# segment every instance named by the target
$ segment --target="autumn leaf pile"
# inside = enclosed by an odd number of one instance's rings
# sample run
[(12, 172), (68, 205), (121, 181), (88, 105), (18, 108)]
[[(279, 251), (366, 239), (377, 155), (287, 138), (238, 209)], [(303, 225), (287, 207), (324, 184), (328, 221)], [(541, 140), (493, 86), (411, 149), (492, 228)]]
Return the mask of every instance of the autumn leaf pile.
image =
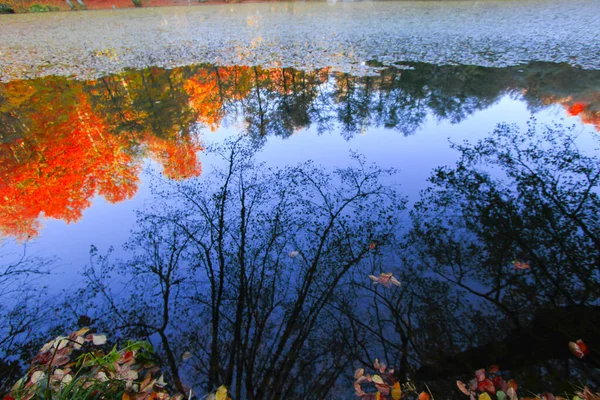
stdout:
[(5, 396), (3, 400), (56, 399), (111, 399), (134, 400), (180, 400), (185, 397), (181, 394), (170, 395), (160, 369), (156, 364), (151, 344), (144, 342), (129, 342), (122, 350), (117, 350), (115, 345), (110, 351), (106, 351), (106, 336), (90, 333), (88, 328), (83, 328), (67, 337), (60, 336), (44, 345), (34, 359), (25, 376), (14, 385), (10, 394)]
[[(475, 377), (465, 384), (461, 381), (456, 382), (458, 387), (461, 392), (470, 397), (470, 400), (565, 400), (569, 400), (569, 397), (557, 396), (548, 392), (535, 395), (532, 397), (518, 397), (518, 386), (514, 378), (506, 381), (498, 374), (499, 370), (499, 366), (493, 365), (488, 368), (487, 373), (485, 369), (475, 370)], [(575, 393), (571, 400), (600, 400), (600, 393), (595, 394), (588, 388), (586, 387)]]

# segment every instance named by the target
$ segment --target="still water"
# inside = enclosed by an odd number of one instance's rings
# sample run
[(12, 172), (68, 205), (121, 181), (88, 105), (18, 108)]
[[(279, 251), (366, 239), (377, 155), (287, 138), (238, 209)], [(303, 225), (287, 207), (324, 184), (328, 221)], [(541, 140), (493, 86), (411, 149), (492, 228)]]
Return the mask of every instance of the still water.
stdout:
[[(598, 318), (600, 239), (600, 161), (597, 148), (600, 125), (600, 71), (573, 65), (592, 66), (596, 59), (583, 51), (571, 64), (538, 60), (566, 61), (556, 49), (544, 56), (539, 36), (526, 63), (514, 64), (516, 59), (488, 63), (417, 62), (418, 53), (392, 66), (373, 61), (353, 62), (348, 55), (334, 68), (232, 65), (190, 63), (180, 57), (173, 68), (122, 65), (122, 48), (96, 50), (93, 67), (74, 80), (61, 62), (52, 72), (33, 63), (3, 61), (6, 73), (0, 87), (0, 224), (5, 264), (15, 263), (26, 246), (21, 270), (50, 267), (52, 275), (13, 275), (10, 269), (0, 277), (1, 309), (5, 323), (0, 331), (0, 355), (5, 361), (20, 358), (18, 343), (50, 325), (65, 333), (87, 323), (111, 336), (149, 338), (161, 353), (169, 382), (177, 389), (206, 393), (225, 383), (234, 399), (290, 399), (373, 398), (375, 389), (391, 399), (396, 380), (409, 399), (428, 389), (445, 399), (464, 396), (454, 383), (473, 379), (475, 370), (486, 367), (489, 380), (480, 379), (475, 391), (494, 394), (514, 378), (519, 383), (519, 398), (546, 392), (571, 395), (586, 385), (599, 385)], [(354, 384), (358, 367), (381, 375), (384, 384)], [(250, 8), (231, 12), (251, 30), (265, 21), (247, 18)], [(579, 340), (588, 345), (578, 353), (568, 344)], [(477, 14), (480, 10), (457, 2), (453, 6)], [(303, 14), (322, 6), (299, 5)], [(13, 380), (6, 363), (1, 379)], [(7, 37), (5, 47), (14, 50), (14, 36)], [(539, 2), (524, 2), (520, 7), (535, 9)], [(420, 61), (430, 61), (434, 53), (423, 53)], [(413, 14), (423, 9), (406, 2)], [(330, 56), (311, 55), (326, 63)], [(266, 18), (277, 19), (272, 9)]]

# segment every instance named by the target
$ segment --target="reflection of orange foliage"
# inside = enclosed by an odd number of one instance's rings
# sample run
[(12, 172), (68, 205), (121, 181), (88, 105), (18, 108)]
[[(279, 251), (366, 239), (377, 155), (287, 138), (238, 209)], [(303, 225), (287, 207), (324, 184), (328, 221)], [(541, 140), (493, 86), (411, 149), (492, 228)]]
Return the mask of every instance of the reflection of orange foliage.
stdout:
[(567, 113), (571, 116), (579, 116), (584, 124), (594, 125), (597, 131), (600, 131), (600, 99), (596, 98), (588, 102), (579, 101), (574, 103), (570, 100), (562, 103), (563, 106), (567, 109)]
[(146, 141), (149, 151), (153, 154), (155, 159), (163, 165), (163, 174), (171, 179), (181, 180), (201, 175), (201, 165), (197, 159), (196, 153), (203, 148), (189, 136), (176, 139), (164, 139), (149, 135)]
[(91, 198), (97, 193), (103, 195), (109, 202), (117, 202), (133, 196), (137, 189), (139, 165), (127, 151), (126, 137), (109, 135), (102, 121), (94, 115), (85, 97), (80, 95), (77, 99), (77, 109), (66, 109), (67, 115), (58, 119), (40, 113), (33, 133), (13, 142), (0, 145), (0, 232), (20, 238), (35, 235), (39, 226), (37, 219), (42, 215), (71, 222), (81, 219), (82, 211), (89, 207)]
[(577, 116), (579, 114), (584, 110), (585, 106), (584, 104), (580, 103), (576, 103), (569, 107), (567, 111), (569, 115), (573, 116)]
[(198, 114), (198, 121), (207, 125), (213, 132), (218, 128), (224, 115), (222, 100), (221, 86), (217, 75), (217, 71), (202, 70), (196, 74), (184, 84), (184, 88), (189, 95), (190, 106), (196, 110)]
[(252, 70), (247, 67), (232, 66), (234, 67), (218, 67), (203, 69), (195, 72), (193, 76), (184, 83), (184, 88), (189, 96), (189, 105), (195, 110), (198, 115), (197, 121), (207, 125), (212, 131), (216, 131), (219, 127), (225, 114), (224, 106), (224, 102), (234, 100), (240, 100), (245, 98), (252, 88)]

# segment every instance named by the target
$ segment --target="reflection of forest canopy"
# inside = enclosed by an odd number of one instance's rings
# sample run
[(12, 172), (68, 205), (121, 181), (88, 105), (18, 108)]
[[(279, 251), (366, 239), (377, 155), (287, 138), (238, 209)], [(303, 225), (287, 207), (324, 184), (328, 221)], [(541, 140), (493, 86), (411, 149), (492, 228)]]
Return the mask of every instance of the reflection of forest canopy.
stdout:
[(337, 129), (347, 139), (374, 126), (397, 130), (405, 135), (416, 132), (428, 116), (458, 122), (475, 111), (488, 107), (504, 95), (521, 93), (533, 110), (554, 103), (562, 103), (571, 115), (580, 115), (583, 121), (599, 125), (598, 72), (578, 70), (565, 65), (539, 64), (507, 68), (487, 68), (471, 66), (442, 66), (416, 64), (410, 69), (385, 68), (376, 76), (357, 77), (323, 70), (306, 72), (289, 69), (264, 69), (256, 67), (222, 67), (202, 66), (165, 70), (155, 68), (106, 77), (90, 82), (72, 81), (57, 77), (0, 84), (0, 170), (3, 181), (0, 191), (0, 231), (21, 238), (37, 233), (37, 219), (43, 216), (71, 221), (78, 220), (96, 193), (114, 203), (135, 195), (142, 156), (149, 155), (162, 164), (166, 176), (179, 180), (198, 175), (201, 169), (195, 153), (200, 149), (196, 133), (203, 125), (215, 131), (222, 124), (243, 121), (246, 132), (255, 137), (274, 135), (286, 137), (298, 130), (314, 125), (320, 133)]
[(538, 64), (500, 69), (465, 66), (440, 66), (418, 64), (407, 70), (385, 68), (376, 76), (357, 77), (323, 70), (306, 72), (289, 69), (263, 69), (256, 67), (189, 67), (172, 70), (153, 69), (130, 72), (85, 83), (56, 77), (0, 85), (0, 123), (1, 127), (0, 168), (3, 180), (0, 199), (0, 225), (4, 234), (25, 237), (36, 233), (37, 219), (42, 215), (67, 221), (76, 221), (96, 193), (113, 202), (131, 197), (136, 191), (141, 155), (149, 154), (163, 165), (165, 175), (177, 179), (198, 175), (201, 170), (195, 154), (200, 148), (194, 134), (201, 125), (216, 129), (222, 124), (242, 118), (247, 132), (256, 137), (269, 135), (288, 136), (300, 129), (315, 125), (320, 132), (338, 129), (347, 139), (373, 126), (387, 127), (408, 135), (417, 131), (429, 115), (457, 123), (475, 111), (486, 108), (504, 95), (520, 92), (534, 110), (548, 103), (561, 102), (574, 115), (581, 114), (584, 121), (598, 124), (598, 88), (590, 85), (599, 81), (596, 71), (580, 71), (564, 65)]

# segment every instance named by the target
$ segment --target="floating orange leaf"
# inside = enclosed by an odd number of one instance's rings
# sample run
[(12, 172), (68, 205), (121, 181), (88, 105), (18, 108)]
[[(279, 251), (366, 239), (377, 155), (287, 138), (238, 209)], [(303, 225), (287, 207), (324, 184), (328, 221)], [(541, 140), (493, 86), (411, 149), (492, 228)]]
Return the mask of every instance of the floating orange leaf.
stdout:
[(430, 395), (426, 392), (421, 392), (418, 397), (418, 400), (430, 400)]
[(402, 393), (401, 387), (399, 382), (396, 382), (392, 387), (391, 391), (391, 395), (393, 399), (394, 400), (400, 400)]
[(531, 268), (530, 264), (526, 262), (517, 260), (515, 260), (512, 262), (516, 270), (517, 269), (526, 270)]
[(469, 395), (471, 394), (470, 390), (468, 390), (465, 384), (461, 381), (458, 381), (456, 382), (457, 386), (461, 392), (468, 396)]
[(585, 104), (581, 103), (576, 103), (569, 107), (567, 111), (569, 115), (574, 116), (576, 116), (585, 110)]
[[(379, 277), (373, 275), (369, 275), (369, 277), (373, 282), (373, 284), (381, 284), (385, 287), (390, 287), (393, 285), (397, 286), (401, 286), (401, 282), (396, 279), (393, 275), (392, 273), (380, 273)], [(376, 369), (380, 369), (377, 366)]]
[(570, 350), (573, 354), (579, 358), (583, 358), (585, 355), (589, 354), (589, 349), (585, 343), (580, 339), (575, 342), (569, 342), (568, 346)]

